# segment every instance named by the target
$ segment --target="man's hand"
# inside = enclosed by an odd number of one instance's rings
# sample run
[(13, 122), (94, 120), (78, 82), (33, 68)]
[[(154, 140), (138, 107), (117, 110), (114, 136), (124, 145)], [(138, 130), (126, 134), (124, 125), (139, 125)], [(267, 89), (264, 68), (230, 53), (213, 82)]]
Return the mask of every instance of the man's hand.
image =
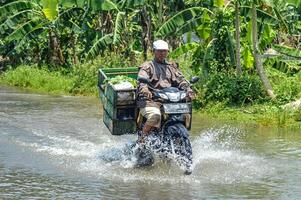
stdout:
[(196, 97), (195, 93), (191, 90), (188, 90), (187, 92), (187, 96), (191, 101), (195, 99)]
[(147, 89), (146, 89), (142, 91), (142, 94), (145, 99), (150, 100), (152, 99), (152, 93)]

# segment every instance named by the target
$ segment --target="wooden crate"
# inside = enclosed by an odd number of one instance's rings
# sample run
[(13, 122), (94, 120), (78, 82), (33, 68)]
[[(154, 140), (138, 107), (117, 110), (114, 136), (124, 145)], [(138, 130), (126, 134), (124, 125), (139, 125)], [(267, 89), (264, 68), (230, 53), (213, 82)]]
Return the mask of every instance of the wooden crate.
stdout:
[[(137, 115), (136, 98), (136, 88), (132, 89), (124, 90), (117, 90), (113, 85), (109, 84), (105, 84), (105, 79), (120, 75), (124, 75), (136, 79), (138, 72), (138, 68), (108, 68), (104, 69), (99, 69), (98, 78), (99, 97), (103, 105), (104, 114), (103, 117), (103, 121), (113, 135), (119, 135), (134, 132), (136, 129), (136, 119)], [(126, 95), (126, 100), (122, 99), (123, 96)]]

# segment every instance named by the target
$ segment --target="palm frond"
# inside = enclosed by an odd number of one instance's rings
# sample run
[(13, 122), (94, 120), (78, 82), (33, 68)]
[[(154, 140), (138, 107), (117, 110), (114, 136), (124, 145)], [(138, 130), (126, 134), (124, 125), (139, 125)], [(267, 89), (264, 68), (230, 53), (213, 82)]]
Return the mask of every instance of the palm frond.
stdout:
[(15, 15), (10, 16), (1, 24), (0, 25), (0, 33), (3, 34), (7, 31), (5, 30), (11, 29), (15, 29), (20, 22), (20, 20), (32, 12), (32, 10), (30, 9), (26, 9), (28, 10), (23, 10), (14, 14)]
[(35, 27), (39, 24), (41, 23), (41, 22), (40, 18), (34, 18), (31, 20), (27, 21), (19, 26), (9, 35), (4, 39), (8, 40), (6, 41), (9, 42), (16, 40), (19, 40), (23, 38), (23, 37)]
[(113, 40), (112, 34), (108, 34), (104, 36), (95, 42), (91, 48), (88, 52), (87, 57), (87, 59), (91, 59), (95, 57), (110, 44), (114, 41)]
[[(274, 24), (278, 22), (279, 20), (278, 18), (267, 12), (263, 10), (256, 8), (256, 10), (258, 14), (258, 21), (260, 18), (264, 18), (266, 23), (269, 22), (270, 24)], [(245, 10), (246, 13), (243, 15), (251, 15), (251, 6), (241, 6), (241, 8)]]
[(284, 55), (298, 59), (301, 59), (301, 51), (297, 49), (292, 48), (287, 46), (281, 45), (273, 45), (272, 48), (278, 52)]
[(170, 56), (173, 58), (179, 57), (179, 56), (187, 53), (191, 51), (195, 51), (195, 50), (199, 45), (198, 43), (194, 42), (190, 43), (184, 44), (179, 47), (170, 53)]
[[(32, 28), (28, 33), (24, 35), (22, 39), (19, 40), (19, 41), (14, 48), (17, 52), (21, 52), (21, 49), (22, 51), (25, 45), (26, 47), (26, 41), (27, 43), (30, 39), (35, 38), (36, 34), (35, 34), (36, 32), (44, 29), (43, 27), (47, 24), (38, 24), (37, 26)], [(46, 31), (45, 29), (44, 31)]]
[(11, 13), (19, 12), (23, 10), (33, 9), (34, 8), (38, 7), (40, 6), (31, 1), (26, 1), (22, 0), (24, 1), (15, 1), (8, 3), (3, 6), (0, 7), (0, 18), (4, 18), (11, 15)]
[(43, 8), (42, 10), (45, 16), (49, 21), (53, 21), (56, 17), (57, 19), (58, 13), (58, 0), (41, 0), (41, 5), (42, 3)]
[(202, 24), (203, 24), (202, 17), (203, 16), (200, 16), (188, 21), (184, 24), (181, 26), (177, 27), (176, 35), (179, 36), (183, 35), (185, 33), (190, 32), (194, 30)]
[[(193, 7), (184, 10), (172, 17), (163, 24), (156, 33), (155, 36), (158, 37), (166, 36), (173, 32), (176, 32), (178, 29), (178, 27), (184, 27), (188, 20), (189, 21), (193, 22), (195, 20), (196, 23), (200, 22), (197, 20), (204, 11), (206, 11), (210, 13), (212, 13), (211, 11), (205, 8), (201, 7)], [(186, 30), (189, 31), (193, 31), (191, 30)]]
[(118, 10), (118, 5), (113, 2), (109, 0), (90, 0), (90, 8), (94, 11), (105, 11), (114, 10)]
[(122, 23), (124, 22), (125, 12), (118, 12), (115, 22), (115, 25), (113, 39), (113, 44), (115, 44), (119, 42), (120, 42), (121, 38), (121, 32), (123, 31), (123, 27)]

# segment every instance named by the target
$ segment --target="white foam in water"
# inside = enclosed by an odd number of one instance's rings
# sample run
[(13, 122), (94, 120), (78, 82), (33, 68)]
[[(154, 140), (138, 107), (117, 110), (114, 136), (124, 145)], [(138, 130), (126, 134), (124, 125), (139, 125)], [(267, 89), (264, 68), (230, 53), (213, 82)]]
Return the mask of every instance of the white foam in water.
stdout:
[(184, 176), (182, 171), (173, 164), (169, 165), (162, 164), (162, 162), (158, 161), (151, 168), (141, 169), (133, 168), (134, 164), (134, 160), (122, 159), (118, 161), (113, 161), (109, 163), (105, 163), (96, 157), (92, 158), (92, 157), (81, 163), (80, 170), (90, 173), (96, 173), (99, 177), (104, 177), (120, 179), (124, 181), (133, 181), (138, 180), (143, 181), (176, 182), (202, 183), (200, 182), (221, 183), (246, 182), (252, 180), (257, 180), (265, 176), (273, 170), (265, 159), (246, 149), (246, 148), (243, 144), (242, 138), (245, 134), (238, 129), (230, 127), (223, 127), (218, 129), (210, 129), (202, 133), (192, 141), (194, 161), (193, 168), (193, 174), (189, 176)]
[(53, 136), (49, 134), (45, 135), (37, 132), (33, 133), (37, 136), (42, 137), (41, 141), (31, 142), (18, 141), (22, 146), (26, 146), (31, 148), (38, 153), (44, 153), (62, 160), (64, 166), (65, 159), (74, 160), (72, 164), (67, 166), (79, 172), (86, 173), (91, 176), (101, 178), (118, 179), (124, 181), (155, 181), (173, 183), (181, 182), (208, 183), (229, 183), (250, 181), (250, 179), (259, 179), (271, 170), (266, 160), (252, 152), (247, 150), (243, 143), (244, 133), (238, 129), (230, 127), (224, 127), (217, 129), (210, 129), (201, 133), (192, 141), (193, 155), (193, 173), (189, 176), (184, 176), (183, 171), (176, 167), (174, 163), (167, 164), (157, 159), (154, 165), (150, 167), (140, 169), (134, 168), (135, 158), (126, 156), (122, 153), (122, 149), (125, 145), (127, 140), (137, 138), (134, 136), (126, 136), (116, 137), (104, 134), (100, 135), (99, 144), (89, 141), (85, 141), (67, 136)]
[(245, 134), (238, 129), (226, 126), (221, 128), (208, 130), (196, 138), (192, 143), (194, 155), (194, 160), (193, 169), (202, 176), (207, 178), (210, 182), (225, 183), (241, 182), (250, 181), (250, 179), (259, 179), (268, 173), (271, 173), (272, 169), (264, 158), (257, 155), (253, 152), (247, 151), (243, 144), (242, 138)]
[[(39, 138), (36, 142), (23, 141), (19, 139), (16, 139), (16, 143), (21, 144), (19, 145), (26, 146), (32, 148), (36, 152), (45, 153), (54, 156), (60, 156), (72, 158), (77, 157), (82, 157), (87, 158), (92, 157), (92, 158), (99, 154), (99, 152), (103, 151), (116, 145), (119, 145), (115, 141), (111, 140), (111, 138), (106, 135), (102, 135), (100, 139), (102, 141), (107, 141), (100, 144), (92, 143), (94, 142), (80, 140), (69, 136), (53, 136), (44, 132), (45, 133), (40, 133), (36, 131), (31, 133)], [(123, 141), (118, 141), (121, 142)]]

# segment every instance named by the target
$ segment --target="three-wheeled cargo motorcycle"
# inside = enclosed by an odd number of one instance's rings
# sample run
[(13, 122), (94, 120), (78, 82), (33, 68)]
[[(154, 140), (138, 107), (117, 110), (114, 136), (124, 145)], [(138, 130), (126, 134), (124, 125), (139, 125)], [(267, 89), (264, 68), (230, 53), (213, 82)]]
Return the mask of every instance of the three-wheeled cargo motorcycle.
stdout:
[[(109, 76), (120, 74), (131, 76), (142, 83), (148, 84), (149, 89), (153, 91), (153, 100), (160, 102), (161, 106), (162, 121), (160, 128), (152, 131), (148, 136), (143, 143), (137, 140), (128, 145), (126, 152), (133, 154), (136, 158), (136, 166), (139, 167), (152, 165), (156, 156), (165, 159), (173, 159), (185, 172), (185, 174), (191, 174), (193, 161), (192, 156), (192, 149), (189, 137), (188, 131), (191, 127), (192, 106), (191, 102), (187, 96), (187, 91), (182, 91), (175, 87), (171, 87), (160, 90), (155, 89), (151, 84), (148, 79), (141, 77), (137, 77), (137, 72), (134, 68), (126, 69), (123, 68), (110, 73), (110, 69), (99, 70), (99, 83), (100, 97), (102, 101), (104, 113), (103, 120), (105, 124), (113, 135), (120, 134), (133, 133), (140, 134), (146, 120), (140, 115), (135, 103), (136, 97), (136, 89), (119, 90), (115, 90), (113, 85), (108, 85), (104, 87), (104, 80)], [(122, 101), (117, 98), (124, 96), (123, 93), (127, 93), (127, 102)], [(193, 77), (190, 81), (191, 85), (195, 83), (200, 79), (197, 77)]]

